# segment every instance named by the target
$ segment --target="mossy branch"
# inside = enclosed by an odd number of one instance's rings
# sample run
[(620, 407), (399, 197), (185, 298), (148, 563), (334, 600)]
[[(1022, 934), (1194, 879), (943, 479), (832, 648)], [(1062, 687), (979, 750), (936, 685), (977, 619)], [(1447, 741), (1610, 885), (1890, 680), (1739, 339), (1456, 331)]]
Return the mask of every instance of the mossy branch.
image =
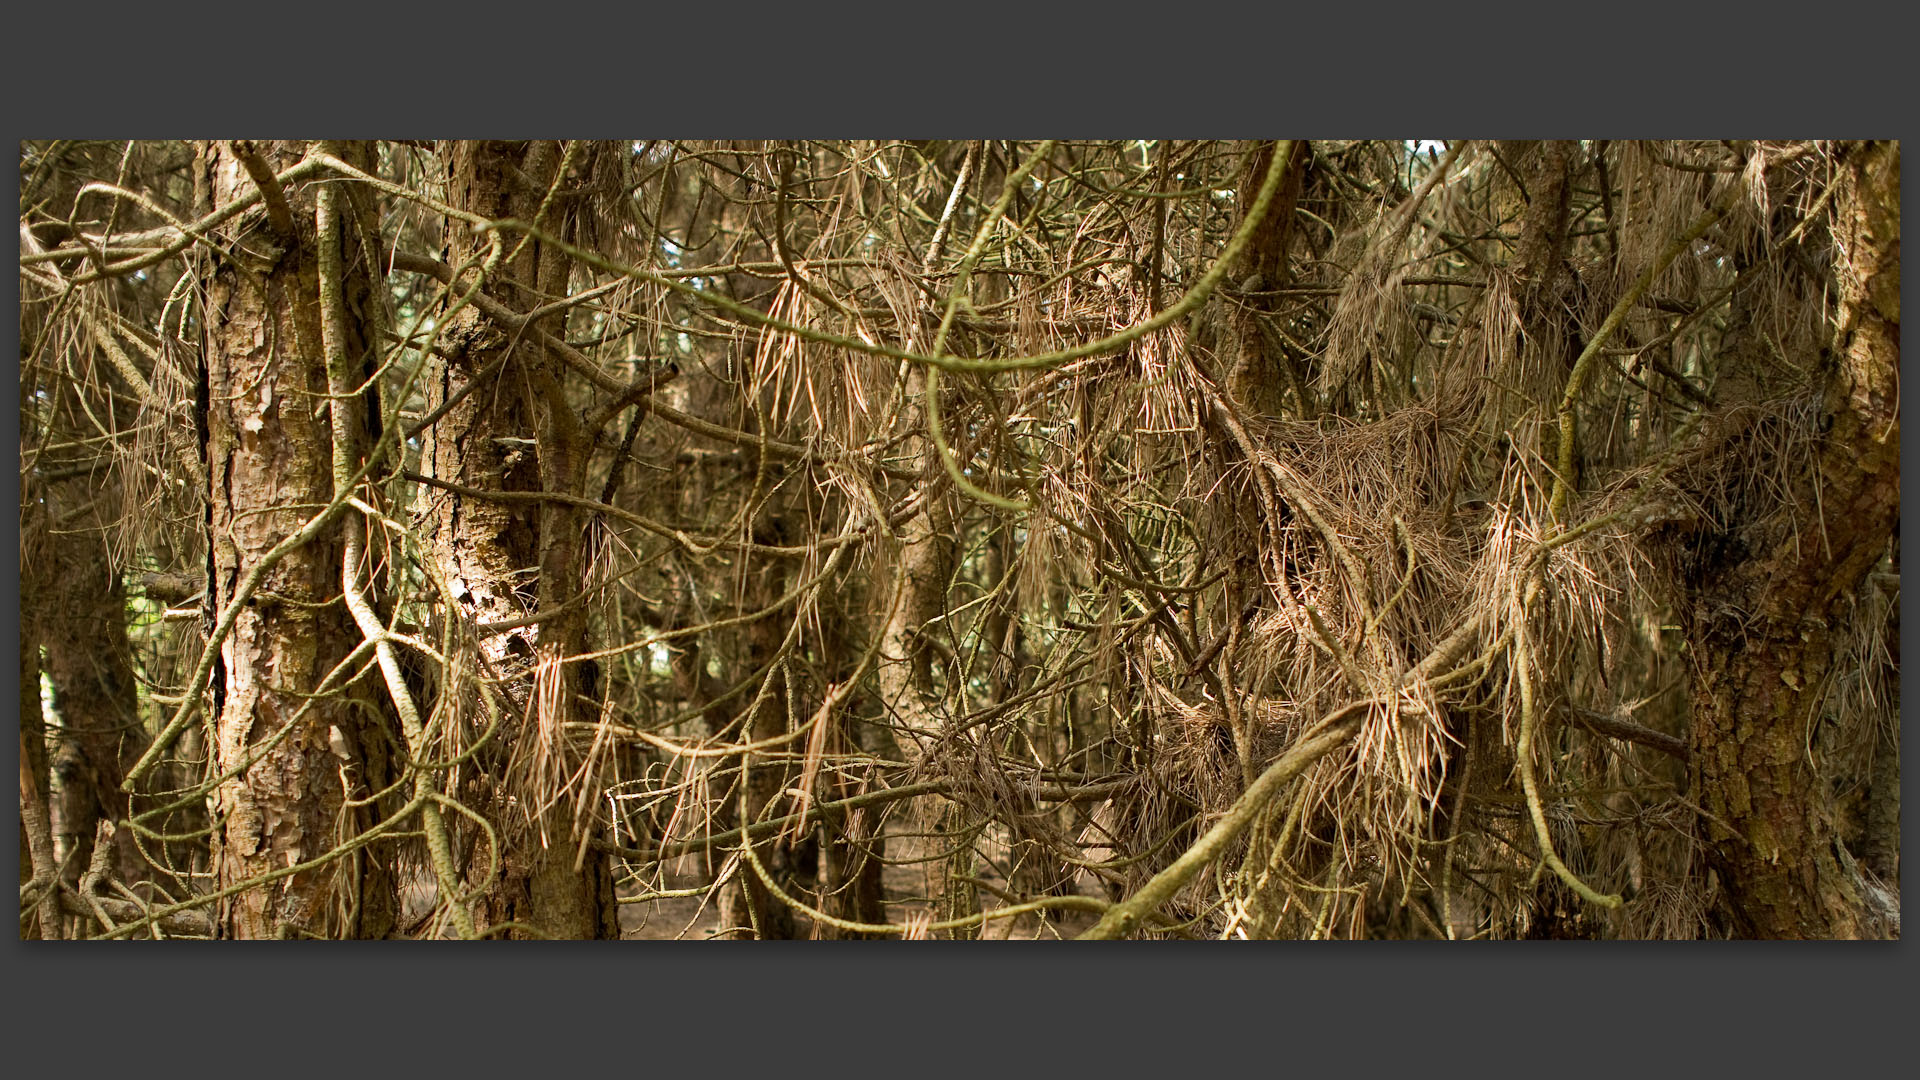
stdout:
[(1114, 940), (1128, 935), (1208, 866), (1224, 855), (1228, 847), (1254, 822), (1269, 799), (1323, 756), (1346, 743), (1359, 731), (1367, 711), (1377, 702), (1365, 699), (1339, 708), (1277, 760), (1236, 800), (1221, 819), (1172, 864), (1126, 900), (1109, 908), (1098, 924), (1079, 936), (1081, 940)]

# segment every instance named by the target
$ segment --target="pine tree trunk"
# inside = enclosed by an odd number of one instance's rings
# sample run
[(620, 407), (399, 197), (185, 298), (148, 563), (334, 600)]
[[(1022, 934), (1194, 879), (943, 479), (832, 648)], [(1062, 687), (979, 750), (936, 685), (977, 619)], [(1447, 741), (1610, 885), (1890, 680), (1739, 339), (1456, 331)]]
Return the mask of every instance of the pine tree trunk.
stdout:
[[(20, 851), (21, 886), (38, 881), (42, 890), (36, 898), (55, 886), (53, 879), (57, 871), (49, 812), (49, 772), (40, 691), (39, 645), (29, 622), (23, 619), (20, 630), (19, 759)], [(58, 902), (36, 903), (37, 915), (21, 919), (22, 939), (49, 940), (61, 937)], [(24, 513), (23, 527), (32, 522), (37, 514)], [(23, 528), (23, 542), (28, 538)]]
[[(47, 571), (39, 580), (35, 597), (45, 652), (45, 670), (53, 691), (53, 707), (60, 721), (61, 745), (54, 762), (62, 784), (56, 812), (58, 831), (72, 854), (66, 874), (73, 885), (89, 865), (98, 821), (123, 821), (127, 807), (119, 788), (127, 770), (137, 760), (147, 740), (139, 718), (126, 622), (126, 602), (119, 572), (110, 564), (101, 534), (85, 527), (92, 514), (82, 520), (72, 521), (49, 537)], [(119, 829), (113, 873), (125, 883), (139, 879), (144, 869), (130, 830)], [(118, 492), (79, 492), (97, 504)]]
[(1738, 934), (1767, 938), (1850, 938), (1874, 934), (1856, 873), (1836, 834), (1833, 794), (1809, 752), (1851, 596), (1887, 549), (1899, 517), (1898, 360), (1899, 155), (1897, 143), (1873, 143), (1853, 153), (1836, 202), (1839, 317), (1815, 470), (1802, 469), (1798, 506), (1817, 509), (1818, 521), (1781, 512), (1740, 532), (1753, 556), (1709, 569), (1688, 617), (1690, 645), (1697, 663), (1691, 741), (1694, 789), (1708, 816), (1704, 823)]
[[(721, 897), (723, 924), (733, 927), (753, 926), (753, 936), (737, 930), (734, 937), (754, 936), (766, 940), (787, 940), (798, 936), (794, 910), (774, 896), (751, 866), (743, 865), (739, 871), (740, 890), (726, 890)], [(744, 824), (751, 824), (779, 814), (772, 807), (789, 785), (792, 769), (785, 755), (806, 745), (796, 741), (771, 751), (743, 755), (748, 770), (744, 794)], [(785, 735), (794, 721), (789, 712), (790, 684), (797, 676), (775, 663), (763, 678), (765, 682), (746, 725), (746, 740), (759, 742)], [(787, 622), (768, 617), (746, 627), (743, 671), (755, 671), (772, 663), (785, 637)], [(741, 604), (745, 610), (762, 610), (786, 590), (783, 570), (790, 560), (771, 561), (749, 573)], [(793, 851), (789, 839), (774, 837), (754, 840), (754, 854), (769, 878), (791, 895), (794, 889), (791, 864)], [(782, 538), (757, 529), (755, 538), (778, 543)], [(750, 911), (737, 911), (740, 903), (750, 906)]]
[[(342, 838), (344, 806), (360, 746), (381, 736), (368, 710), (341, 691), (313, 698), (323, 679), (361, 640), (341, 597), (342, 533), (330, 529), (280, 558), (245, 604), (225, 642), (215, 683), (214, 769), (228, 772), (258, 754), (260, 759), (213, 793), (215, 881), (222, 889), (320, 857)], [(328, 389), (321, 335), (312, 199), (290, 193), (293, 234), (277, 234), (269, 221), (233, 227), (222, 237), (236, 258), (219, 260), (208, 287), (206, 344), (212, 572), (209, 593), (216, 611), (230, 606), (241, 583), (267, 554), (333, 499), (332, 442), (325, 402)], [(217, 921), (224, 937), (251, 938), (351, 936), (365, 859), (343, 859), (247, 889), (223, 902)], [(215, 207), (252, 192), (255, 181), (227, 145), (206, 144), (203, 163)], [(304, 152), (301, 143), (275, 143), (258, 148), (269, 165), (283, 170)], [(365, 268), (352, 265), (349, 292), (367, 293)]]
[[(595, 720), (580, 663), (552, 666), (558, 659), (585, 651), (587, 624), (584, 606), (577, 605), (538, 624), (481, 638), (481, 655), (496, 675), (505, 675), (510, 721), (482, 783), (461, 795), (481, 799), (483, 812), (531, 841), (514, 845), (481, 895), (482, 923), (523, 923), (526, 936), (574, 939), (618, 936), (610, 862), (590, 841), (602, 832), (596, 799), (587, 798), (577, 833), (569, 801), (553, 808), (528, 807), (552, 793), (554, 772), (528, 773), (528, 762), (557, 762), (568, 777), (578, 763), (569, 755), (564, 723)], [(478, 385), (425, 434), (422, 461), (429, 476), (483, 492), (583, 492), (589, 444), (562, 389), (563, 370), (530, 331), (510, 337), (470, 306), (457, 317), (448, 339), (458, 355), (436, 365), (429, 388), (428, 406), (435, 409), (477, 381)], [(504, 502), (437, 489), (428, 493), (432, 557), (467, 618), (482, 623), (516, 619), (573, 601), (585, 582), (585, 514), (580, 508), (549, 502)], [(491, 218), (533, 219), (563, 159), (557, 143), (460, 142), (445, 144), (451, 205)], [(531, 240), (482, 287), (515, 311), (526, 311), (566, 292), (570, 265), (565, 253)], [(487, 238), (449, 220), (447, 261), (456, 267), (486, 249)], [(536, 701), (537, 673), (544, 663), (559, 692)], [(470, 873), (485, 873), (486, 856), (469, 854)], [(521, 233), (502, 233), (509, 252), (520, 245)], [(554, 232), (565, 232), (564, 220), (542, 219)]]

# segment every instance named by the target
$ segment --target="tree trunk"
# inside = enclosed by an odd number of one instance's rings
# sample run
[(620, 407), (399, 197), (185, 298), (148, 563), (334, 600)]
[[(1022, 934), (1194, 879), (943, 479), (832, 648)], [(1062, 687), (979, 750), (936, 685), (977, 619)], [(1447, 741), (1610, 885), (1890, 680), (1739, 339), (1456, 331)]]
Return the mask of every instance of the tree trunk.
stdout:
[[(932, 676), (933, 647), (922, 638), (922, 628), (944, 611), (947, 589), (955, 564), (954, 516), (947, 499), (938, 495), (900, 526), (898, 546), (894, 546), (890, 577), (875, 588), (875, 596), (890, 601), (896, 587), (905, 591), (883, 627), (877, 678), (890, 723), (907, 736), (899, 741), (899, 751), (909, 763), (917, 765), (934, 746), (932, 741), (939, 730), (938, 699)], [(924, 480), (931, 488), (940, 488), (943, 466), (931, 441), (921, 437), (922, 448), (916, 459)], [(908, 377), (906, 394), (909, 401), (924, 398), (925, 371), (917, 365)]]
[[(880, 725), (866, 732), (875, 745), (869, 750), (900, 757), (922, 775), (929, 757), (939, 754), (940, 700), (933, 677), (934, 650), (923, 629), (945, 611), (947, 593), (956, 563), (955, 516), (945, 495), (935, 494), (926, 507), (912, 515), (898, 530), (898, 544), (891, 544), (891, 572), (873, 591), (887, 603), (901, 590), (896, 606), (881, 628), (882, 640), (875, 673), (884, 710)], [(908, 846), (908, 857), (930, 858), (935, 852), (953, 847), (947, 835), (951, 816), (943, 800), (916, 800), (905, 819), (920, 838)], [(963, 853), (956, 851), (951, 857), (925, 863), (931, 897), (935, 899), (936, 918), (948, 918), (960, 897), (954, 893), (949, 865)], [(918, 462), (925, 485), (938, 490), (944, 468), (930, 439), (921, 436)], [(908, 400), (924, 400), (926, 373), (917, 364), (906, 381)]]
[[(1308, 387), (1307, 357), (1293, 355), (1282, 337), (1264, 322), (1282, 320), (1287, 298), (1277, 294), (1292, 282), (1288, 253), (1310, 145), (1305, 140), (1286, 141), (1290, 158), (1281, 190), (1269, 205), (1266, 217), (1257, 227), (1233, 277), (1241, 292), (1253, 294), (1242, 301), (1213, 301), (1214, 307), (1225, 312), (1229, 327), (1224, 344), (1234, 355), (1227, 373), (1228, 389), (1236, 400), (1256, 414), (1282, 415), (1286, 391), (1293, 390), (1301, 413), (1310, 417), (1316, 412)], [(1252, 155), (1241, 177), (1242, 214), (1249, 205), (1270, 165), (1275, 147), (1268, 143)]]
[(1810, 753), (1840, 630), (1853, 593), (1884, 553), (1897, 525), (1899, 500), (1898, 360), (1899, 154), (1896, 143), (1873, 143), (1853, 153), (1836, 199), (1838, 325), (1814, 470), (1801, 470), (1798, 506), (1815, 509), (1817, 521), (1784, 510), (1742, 529), (1739, 538), (1754, 555), (1709, 567), (1693, 601), (1688, 630), (1696, 665), (1691, 743), (1694, 788), (1708, 816), (1703, 823), (1738, 933), (1763, 938), (1850, 938), (1874, 934), (1851, 858), (1836, 837), (1832, 792)]
[[(39, 645), (26, 619), (20, 626), (20, 687), (19, 704), (20, 762), (20, 869), (22, 886), (38, 881), (43, 897), (49, 889), (55, 888), (56, 862), (49, 816), (49, 774), (40, 691)], [(22, 939), (53, 940), (61, 936), (58, 904), (51, 901), (36, 905), (37, 915), (22, 911), (21, 931)], [(31, 513), (23, 514), (23, 526), (37, 516)]]
[[(488, 817), (506, 818), (510, 833), (531, 832), (531, 844), (513, 845), (481, 897), (483, 923), (524, 923), (524, 936), (576, 939), (619, 936), (609, 860), (589, 842), (602, 831), (596, 799), (584, 796), (579, 836), (566, 816), (545, 805), (580, 763), (569, 753), (564, 723), (597, 720), (581, 665), (557, 662), (585, 650), (587, 627), (585, 607), (577, 604), (543, 622), (481, 639), (481, 655), (496, 676), (504, 676), (508, 707), (515, 712), (484, 783)], [(456, 358), (436, 363), (428, 394), (428, 407), (436, 409), (475, 382), (480, 383), (425, 435), (421, 462), (429, 476), (481, 491), (582, 493), (590, 442), (564, 392), (561, 367), (528, 331), (510, 337), (469, 306), (448, 330)], [(429, 496), (430, 556), (468, 619), (483, 623), (521, 618), (574, 600), (585, 582), (583, 510), (557, 503), (508, 503), (435, 490)], [(558, 143), (460, 142), (446, 144), (450, 204), (491, 219), (533, 220), (563, 161)], [(501, 262), (485, 290), (519, 312), (566, 294), (571, 262), (563, 252), (508, 231), (500, 240), (518, 256)], [(447, 260), (456, 267), (487, 248), (487, 238), (449, 220)], [(549, 694), (535, 693), (541, 677), (549, 680)], [(484, 855), (468, 862), (483, 873)], [(541, 219), (555, 233), (566, 226)]]
[[(76, 884), (90, 862), (97, 823), (102, 819), (123, 822), (127, 807), (119, 788), (126, 772), (144, 750), (147, 739), (139, 718), (127, 626), (126, 602), (119, 572), (111, 563), (100, 533), (84, 526), (94, 517), (88, 513), (83, 521), (70, 522), (49, 536), (49, 561), (36, 589), (35, 603), (45, 654), (46, 675), (53, 688), (53, 709), (59, 719), (61, 744), (54, 763), (62, 782), (57, 812), (58, 831), (71, 855), (66, 872), (70, 884)], [(116, 829), (115, 875), (125, 883), (139, 879), (144, 869), (130, 829)], [(108, 491), (77, 492), (97, 502), (111, 497)]]
[[(319, 684), (360, 640), (341, 598), (342, 540), (338, 530), (329, 530), (279, 559), (247, 601), (224, 642), (215, 687), (214, 769), (225, 773), (259, 753), (259, 760), (213, 793), (215, 878), (225, 888), (322, 856), (340, 840), (356, 748), (380, 735), (367, 710), (341, 690), (313, 699)], [(208, 285), (207, 369), (212, 599), (216, 611), (229, 607), (247, 574), (333, 497), (332, 442), (325, 402), (328, 386), (322, 351), (315, 236), (310, 200), (293, 199), (293, 235), (276, 235), (267, 221), (223, 236), (236, 258), (222, 258)], [(347, 858), (265, 883), (224, 900), (216, 923), (228, 938), (350, 937), (364, 859)], [(215, 207), (251, 192), (255, 182), (228, 146), (206, 144), (203, 161)], [(301, 144), (278, 143), (259, 148), (273, 168), (284, 168), (300, 156)], [(349, 267), (349, 292), (364, 298), (369, 285), (362, 265)]]
[[(785, 940), (797, 937), (795, 911), (775, 897), (752, 867), (744, 864), (739, 871), (740, 890), (724, 890), (720, 904), (723, 925), (738, 928), (751, 924), (758, 939)], [(743, 823), (749, 825), (778, 814), (769, 810), (789, 785), (791, 768), (785, 755), (805, 745), (804, 741), (781, 745), (769, 752), (742, 754), (746, 776)], [(759, 742), (787, 734), (792, 723), (787, 702), (798, 700), (795, 674), (787, 669), (793, 658), (784, 663), (771, 665), (746, 724), (746, 741)], [(742, 671), (755, 671), (773, 662), (785, 636), (787, 623), (770, 617), (746, 626)], [(745, 611), (763, 609), (785, 591), (785, 567), (791, 560), (771, 560), (749, 569), (740, 604)], [(791, 842), (782, 836), (753, 840), (754, 854), (769, 877), (791, 896), (794, 890)], [(756, 541), (782, 543), (775, 516), (769, 527), (754, 530)], [(734, 937), (751, 936), (736, 929)], [(750, 911), (737, 910), (743, 902)]]

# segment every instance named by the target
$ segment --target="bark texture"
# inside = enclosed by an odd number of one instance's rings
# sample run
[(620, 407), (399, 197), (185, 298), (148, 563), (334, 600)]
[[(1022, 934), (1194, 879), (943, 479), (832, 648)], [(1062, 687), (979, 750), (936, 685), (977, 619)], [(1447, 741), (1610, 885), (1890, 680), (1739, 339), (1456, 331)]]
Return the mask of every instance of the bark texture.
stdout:
[[(19, 757), (20, 855), (20, 884), (38, 883), (40, 898), (52, 887), (57, 868), (49, 816), (48, 759), (40, 697), (38, 644), (28, 624), (23, 621), (20, 634)], [(37, 903), (37, 915), (21, 919), (22, 939), (50, 940), (60, 938), (58, 907), (51, 903)]]
[[(751, 741), (760, 742), (787, 734), (798, 713), (797, 673), (791, 671), (791, 661), (775, 664), (786, 630), (780, 620), (764, 619), (746, 627), (743, 671), (756, 671), (771, 664), (746, 722)], [(775, 897), (749, 865), (740, 869), (741, 890), (727, 889), (721, 895), (722, 926), (738, 928), (751, 924), (757, 938), (783, 940), (798, 936), (794, 910)], [(746, 768), (743, 825), (778, 815), (774, 805), (788, 787), (791, 768), (787, 754), (804, 746), (804, 742), (779, 746), (770, 752), (741, 755)], [(741, 594), (743, 609), (756, 611), (768, 605), (785, 590), (787, 559), (761, 566), (750, 573)], [(795, 851), (786, 837), (754, 841), (754, 853), (769, 877), (791, 895), (794, 891), (792, 868)], [(757, 541), (781, 542), (777, 517), (754, 531)], [(750, 911), (739, 911), (740, 903), (750, 905)], [(750, 936), (736, 929), (735, 937)]]
[(1852, 154), (1836, 200), (1838, 319), (1813, 469), (1801, 469), (1796, 505), (1816, 509), (1818, 521), (1783, 510), (1740, 530), (1738, 540), (1752, 557), (1729, 557), (1705, 568), (1688, 626), (1697, 666), (1691, 744), (1694, 789), (1709, 816), (1704, 823), (1738, 934), (1770, 938), (1848, 938), (1874, 935), (1854, 862), (1837, 837), (1833, 795), (1812, 750), (1842, 623), (1851, 616), (1851, 598), (1893, 537), (1898, 518), (1899, 152), (1895, 143), (1871, 143)]
[[(479, 639), (487, 677), (502, 677), (514, 719), (499, 749), (467, 794), (515, 831), (530, 830), (532, 843), (513, 846), (491, 881), (482, 882), (480, 922), (523, 924), (525, 936), (576, 939), (618, 936), (610, 863), (590, 842), (601, 828), (592, 805), (578, 822), (562, 807), (536, 806), (574, 774), (564, 723), (599, 720), (583, 665), (558, 662), (584, 650), (587, 638), (586, 608), (576, 601), (585, 582), (586, 516), (580, 508), (551, 502), (503, 502), (441, 490), (429, 495), (430, 555), (466, 617), (483, 624), (526, 617), (542, 606), (563, 609), (540, 623)], [(565, 392), (561, 362), (542, 346), (533, 328), (560, 329), (551, 318), (510, 336), (470, 307), (456, 316), (447, 339), (456, 356), (435, 368), (428, 403), (435, 408), (471, 389), (428, 434), (423, 446), (423, 469), (431, 476), (483, 492), (583, 494), (591, 442)], [(450, 204), (489, 218), (535, 219), (557, 177), (561, 188), (578, 187), (578, 175), (559, 176), (567, 160), (560, 143), (458, 142), (446, 144)], [(505, 232), (508, 253), (482, 288), (519, 313), (566, 295), (572, 265), (563, 251)], [(487, 238), (450, 221), (447, 260), (456, 267), (486, 250)], [(564, 236), (570, 219), (563, 208), (549, 210), (540, 225)], [(484, 875), (486, 859), (469, 851), (470, 873)]]
[[(73, 853), (66, 872), (70, 883), (76, 883), (90, 862), (98, 821), (124, 821), (128, 805), (118, 786), (148, 741), (139, 718), (127, 626), (126, 601), (120, 575), (109, 559), (101, 532), (76, 525), (50, 536), (48, 571), (35, 598), (45, 655), (45, 670), (53, 691), (53, 708), (60, 721), (60, 744), (53, 766), (61, 781), (56, 817), (64, 847)], [(144, 867), (128, 829), (118, 829), (113, 870), (122, 881), (138, 880)], [(112, 495), (103, 491), (93, 496), (96, 503)]]
[[(343, 809), (361, 744), (379, 731), (364, 705), (345, 693), (315, 700), (309, 695), (360, 640), (341, 598), (342, 534), (332, 530), (285, 555), (268, 571), (223, 643), (216, 685), (214, 768), (229, 772), (258, 754), (258, 760), (213, 792), (214, 868), (218, 886), (224, 888), (321, 856), (349, 826)], [(217, 611), (230, 605), (241, 582), (269, 552), (333, 499), (332, 442), (326, 410), (318, 408), (328, 391), (321, 339), (312, 200), (291, 192), (294, 214), (290, 236), (243, 217), (222, 236), (235, 255), (219, 262), (208, 288), (207, 366), (212, 602)], [(349, 859), (277, 879), (224, 901), (217, 921), (222, 935), (239, 938), (352, 936), (361, 885), (355, 874), (362, 860)], [(208, 144), (203, 159), (215, 207), (249, 193), (255, 181), (227, 146)], [(262, 145), (265, 160), (283, 169), (305, 150), (300, 143)], [(368, 286), (363, 268), (350, 270), (349, 290), (364, 299)]]
[[(1286, 392), (1292, 390), (1308, 416), (1315, 410), (1308, 394), (1308, 359), (1290, 348), (1272, 321), (1280, 320), (1287, 299), (1277, 293), (1292, 282), (1288, 253), (1294, 234), (1295, 210), (1303, 188), (1305, 169), (1311, 152), (1305, 139), (1286, 142), (1290, 155), (1288, 172), (1278, 195), (1269, 205), (1266, 217), (1258, 224), (1235, 275), (1239, 292), (1247, 295), (1227, 300), (1229, 327), (1225, 344), (1234, 354), (1227, 373), (1229, 390), (1239, 402), (1258, 413), (1280, 415)], [(1264, 143), (1243, 172), (1240, 189), (1250, 199), (1270, 165), (1274, 147)]]
[[(898, 547), (893, 547), (890, 574), (877, 583), (873, 593), (885, 603), (893, 597), (895, 588), (903, 590), (898, 603), (884, 622), (877, 674), (879, 689), (893, 730), (906, 736), (898, 740), (898, 752), (912, 764), (934, 749), (933, 740), (939, 729), (938, 698), (933, 679), (934, 645), (923, 637), (923, 628), (943, 612), (957, 554), (952, 510), (945, 498), (937, 495), (898, 528)], [(923, 439), (917, 463), (931, 488), (938, 490), (943, 466), (930, 440)], [(908, 400), (924, 399), (925, 373), (916, 367), (906, 381)]]

